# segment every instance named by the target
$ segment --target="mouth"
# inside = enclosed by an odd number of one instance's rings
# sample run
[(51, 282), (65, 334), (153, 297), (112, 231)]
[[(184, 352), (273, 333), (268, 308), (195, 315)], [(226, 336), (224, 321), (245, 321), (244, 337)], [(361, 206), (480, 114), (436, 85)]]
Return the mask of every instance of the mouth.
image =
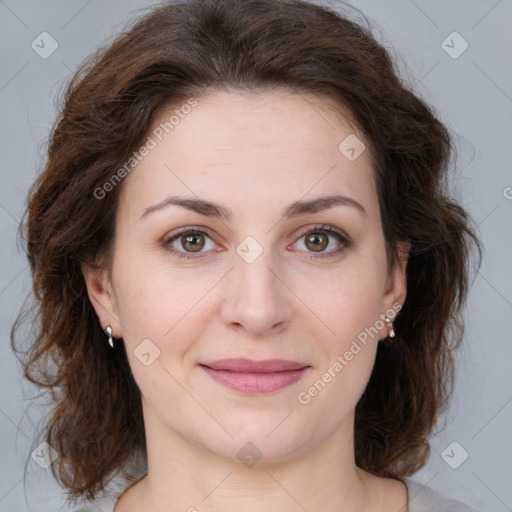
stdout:
[(203, 363), (199, 365), (213, 380), (229, 388), (248, 394), (260, 394), (273, 392), (288, 386), (298, 381), (311, 366), (294, 361), (280, 360), (255, 361), (240, 359), (227, 359)]

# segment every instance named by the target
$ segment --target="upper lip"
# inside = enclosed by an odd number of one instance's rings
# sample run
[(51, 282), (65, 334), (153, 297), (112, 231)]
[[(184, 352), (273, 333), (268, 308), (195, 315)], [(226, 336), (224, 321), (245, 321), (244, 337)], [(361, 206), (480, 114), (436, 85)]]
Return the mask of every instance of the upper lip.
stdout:
[(273, 360), (255, 361), (243, 358), (231, 358), (201, 363), (201, 364), (215, 370), (225, 370), (243, 373), (267, 373), (287, 371), (297, 370), (310, 366), (306, 364), (298, 362), (286, 360)]

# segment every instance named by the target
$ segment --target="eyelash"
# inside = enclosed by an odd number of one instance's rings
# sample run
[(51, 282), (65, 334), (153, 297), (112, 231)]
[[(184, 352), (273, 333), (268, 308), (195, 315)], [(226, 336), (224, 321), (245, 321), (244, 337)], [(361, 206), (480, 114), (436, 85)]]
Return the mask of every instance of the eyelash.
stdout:
[[(321, 258), (328, 258), (333, 257), (345, 249), (351, 247), (352, 243), (345, 235), (328, 225), (317, 225), (309, 228), (300, 234), (298, 240), (310, 234), (322, 233), (335, 236), (341, 244), (339, 248), (327, 252), (315, 254), (313, 252), (309, 257), (314, 259)], [(185, 259), (196, 259), (204, 257), (200, 255), (205, 253), (189, 253), (180, 251), (169, 247), (171, 243), (183, 236), (190, 234), (199, 234), (206, 235), (209, 239), (213, 238), (208, 233), (208, 232), (201, 229), (189, 228), (185, 228), (185, 229), (171, 234), (163, 240), (162, 244), (165, 249), (177, 257)]]

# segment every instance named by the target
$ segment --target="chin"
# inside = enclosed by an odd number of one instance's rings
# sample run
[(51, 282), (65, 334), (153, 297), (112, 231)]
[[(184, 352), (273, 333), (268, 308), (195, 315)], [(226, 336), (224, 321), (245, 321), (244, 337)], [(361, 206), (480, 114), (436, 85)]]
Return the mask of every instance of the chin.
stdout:
[(247, 458), (254, 460), (258, 459), (261, 463), (268, 462), (277, 463), (286, 461), (298, 455), (304, 448), (304, 439), (309, 437), (304, 431), (304, 423), (301, 427), (292, 413), (287, 419), (287, 414), (279, 413), (253, 413), (228, 421), (218, 418), (220, 422), (232, 436), (226, 433), (220, 426), (211, 428), (208, 432), (202, 431), (198, 433), (200, 437), (200, 443), (208, 450), (219, 456), (238, 461), (250, 466), (244, 462)]

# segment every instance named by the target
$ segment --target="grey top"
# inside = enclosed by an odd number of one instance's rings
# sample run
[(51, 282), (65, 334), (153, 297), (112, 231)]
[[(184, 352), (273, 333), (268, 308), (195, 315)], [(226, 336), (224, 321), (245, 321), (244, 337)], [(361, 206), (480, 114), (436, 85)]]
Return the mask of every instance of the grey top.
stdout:
[[(456, 500), (450, 499), (429, 487), (407, 478), (402, 479), (408, 490), (409, 498), (408, 504), (409, 512), (477, 512), (476, 510)], [(95, 501), (76, 510), (75, 512), (114, 512), (114, 508), (120, 496), (128, 486), (114, 494), (110, 498), (106, 498)]]

